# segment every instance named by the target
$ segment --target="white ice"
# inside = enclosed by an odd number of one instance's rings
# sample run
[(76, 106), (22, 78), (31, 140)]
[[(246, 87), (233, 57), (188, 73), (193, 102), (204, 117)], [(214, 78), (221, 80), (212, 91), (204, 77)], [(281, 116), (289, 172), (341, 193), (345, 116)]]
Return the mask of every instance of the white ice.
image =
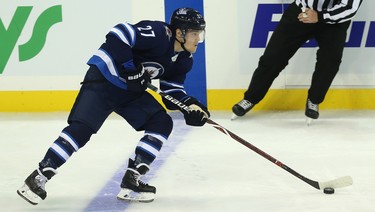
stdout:
[(375, 111), (322, 111), (319, 119), (314, 121), (310, 126), (306, 125), (303, 111), (277, 111), (251, 112), (243, 117), (230, 122), (230, 112), (212, 112), (212, 119), (221, 125), (306, 177), (318, 181), (325, 181), (348, 175), (353, 178), (354, 185), (339, 189), (332, 195), (327, 195), (311, 186), (209, 125), (199, 128), (187, 127), (179, 114), (172, 113), (176, 127), (145, 180), (158, 188), (155, 201), (151, 203), (131, 203), (118, 201), (116, 197), (121, 179), (129, 156), (131, 157), (142, 132), (135, 132), (126, 122), (116, 115), (111, 115), (97, 134), (93, 136), (90, 142), (71, 157), (69, 161), (60, 168), (58, 173), (46, 186), (48, 197), (37, 206), (30, 205), (16, 194), (16, 190), (22, 185), (25, 178), (35, 169), (49, 147), (66, 125), (67, 113), (0, 113), (0, 211), (49, 211), (143, 211), (148, 212), (213, 211), (296, 212), (375, 212)]

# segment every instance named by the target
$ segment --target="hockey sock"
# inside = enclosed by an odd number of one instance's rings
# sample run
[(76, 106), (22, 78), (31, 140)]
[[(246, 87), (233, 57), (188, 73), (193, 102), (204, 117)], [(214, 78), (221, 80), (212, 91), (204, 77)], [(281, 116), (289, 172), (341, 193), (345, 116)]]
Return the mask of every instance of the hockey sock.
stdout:
[(158, 155), (160, 150), (161, 150), (163, 144), (167, 139), (164, 137), (160, 135), (149, 132), (145, 132), (145, 136), (141, 138), (137, 146), (135, 151), (136, 155), (135, 159), (136, 163), (142, 163), (151, 164)]
[(60, 136), (57, 138), (48, 150), (43, 160), (38, 164), (41, 170), (46, 167), (51, 167), (56, 169), (65, 163), (70, 157), (73, 153), (77, 151), (87, 143), (94, 132), (83, 124), (77, 122), (73, 122), (61, 132)]

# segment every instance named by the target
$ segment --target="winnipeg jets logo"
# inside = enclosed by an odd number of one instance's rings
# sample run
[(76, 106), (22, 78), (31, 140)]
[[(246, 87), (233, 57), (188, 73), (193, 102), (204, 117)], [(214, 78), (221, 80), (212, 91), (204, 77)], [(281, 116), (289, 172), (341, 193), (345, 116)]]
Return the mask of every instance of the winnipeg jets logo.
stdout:
[(186, 8), (182, 8), (177, 11), (177, 15), (181, 15), (179, 14), (186, 15), (187, 13), (187, 9)]
[(143, 62), (142, 65), (144, 66), (144, 70), (148, 73), (151, 79), (154, 79), (160, 77), (164, 72), (164, 67), (160, 64), (156, 62)]

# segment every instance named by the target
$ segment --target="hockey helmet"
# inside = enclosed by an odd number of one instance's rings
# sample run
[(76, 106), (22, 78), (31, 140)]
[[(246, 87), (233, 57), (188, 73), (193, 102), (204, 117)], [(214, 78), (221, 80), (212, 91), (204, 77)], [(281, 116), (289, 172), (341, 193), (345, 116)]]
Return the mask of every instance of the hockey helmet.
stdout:
[(170, 24), (170, 26), (174, 34), (176, 29), (181, 29), (184, 35), (186, 33), (188, 29), (197, 30), (201, 30), (205, 31), (206, 23), (203, 17), (198, 11), (191, 8), (179, 8), (174, 11), (171, 17)]

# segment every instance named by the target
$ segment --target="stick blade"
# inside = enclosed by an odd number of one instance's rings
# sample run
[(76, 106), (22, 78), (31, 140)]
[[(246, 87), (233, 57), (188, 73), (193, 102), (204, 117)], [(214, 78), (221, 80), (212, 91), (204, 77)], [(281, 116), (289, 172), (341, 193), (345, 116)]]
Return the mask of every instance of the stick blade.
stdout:
[(312, 119), (308, 117), (307, 116), (305, 121), (307, 126), (310, 126), (312, 123)]
[(336, 188), (340, 188), (349, 186), (353, 184), (353, 181), (351, 177), (349, 176), (344, 176), (346, 177), (341, 177), (336, 179), (324, 182), (319, 182), (319, 189), (322, 190), (327, 187)]
[(231, 120), (234, 120), (238, 118), (238, 116), (233, 113), (231, 117)]

